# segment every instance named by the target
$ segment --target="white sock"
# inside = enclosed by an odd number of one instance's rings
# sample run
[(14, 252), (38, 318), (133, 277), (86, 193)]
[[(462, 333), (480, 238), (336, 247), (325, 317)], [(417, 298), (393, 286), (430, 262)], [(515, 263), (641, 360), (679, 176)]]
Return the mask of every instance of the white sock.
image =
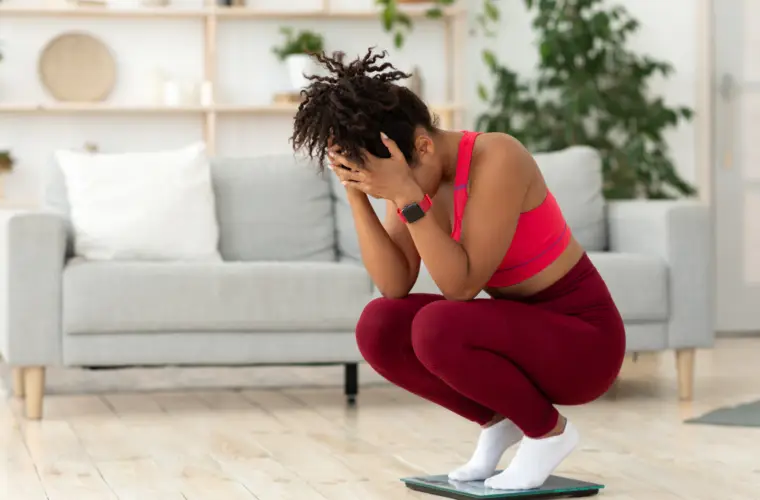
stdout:
[(504, 472), (486, 480), (485, 484), (488, 488), (503, 490), (526, 490), (540, 487), (561, 463), (573, 450), (579, 442), (579, 435), (577, 429), (567, 420), (564, 432), (560, 435), (542, 439), (535, 439), (524, 437), (513, 460)]
[(451, 472), (448, 477), (455, 481), (476, 481), (485, 479), (491, 476), (495, 470), (501, 457), (508, 448), (520, 441), (523, 436), (522, 431), (509, 420), (505, 419), (481, 431), (475, 451), (467, 464)]

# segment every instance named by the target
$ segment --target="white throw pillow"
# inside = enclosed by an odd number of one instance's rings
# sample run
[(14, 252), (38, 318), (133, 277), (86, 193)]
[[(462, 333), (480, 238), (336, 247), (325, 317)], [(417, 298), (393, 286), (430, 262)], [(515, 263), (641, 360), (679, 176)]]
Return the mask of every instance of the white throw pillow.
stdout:
[(64, 176), (71, 210), (71, 217), (75, 239), (75, 253), (89, 260), (221, 261), (218, 249), (219, 232), (211, 180), (210, 164), (203, 144), (199, 143), (182, 149), (147, 153), (104, 154), (67, 151), (57, 151), (56, 157)]

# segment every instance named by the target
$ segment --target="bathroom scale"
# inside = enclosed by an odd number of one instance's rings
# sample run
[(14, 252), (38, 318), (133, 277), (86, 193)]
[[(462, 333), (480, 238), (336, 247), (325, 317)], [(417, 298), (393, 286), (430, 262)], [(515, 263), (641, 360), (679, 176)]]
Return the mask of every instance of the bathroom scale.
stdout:
[(542, 487), (536, 489), (516, 491), (491, 489), (485, 486), (483, 481), (461, 482), (449, 480), (447, 475), (437, 475), (405, 478), (400, 479), (410, 489), (434, 495), (461, 500), (480, 499), (538, 499), (582, 497), (596, 495), (605, 486), (598, 484), (555, 476), (550, 476)]

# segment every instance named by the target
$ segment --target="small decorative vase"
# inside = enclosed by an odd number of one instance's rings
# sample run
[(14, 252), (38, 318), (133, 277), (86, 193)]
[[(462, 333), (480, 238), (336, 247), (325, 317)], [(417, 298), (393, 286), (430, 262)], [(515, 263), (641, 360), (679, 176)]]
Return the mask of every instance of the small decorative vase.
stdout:
[(163, 105), (171, 107), (177, 107), (181, 105), (183, 100), (182, 97), (182, 88), (179, 82), (172, 80), (168, 80), (164, 82), (163, 89)]
[(309, 84), (309, 81), (305, 75), (312, 75), (314, 72), (314, 63), (311, 56), (307, 54), (295, 54), (286, 57), (285, 62), (287, 66), (291, 85), (291, 90), (296, 91), (300, 91)]

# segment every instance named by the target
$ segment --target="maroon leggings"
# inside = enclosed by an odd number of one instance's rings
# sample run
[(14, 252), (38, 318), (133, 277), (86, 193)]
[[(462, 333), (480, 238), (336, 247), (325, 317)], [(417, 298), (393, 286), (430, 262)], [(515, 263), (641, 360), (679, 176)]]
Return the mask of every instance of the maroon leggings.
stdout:
[(623, 322), (603, 280), (586, 254), (569, 273), (547, 289), (522, 300), (477, 299), (467, 302), (449, 301), (437, 294), (414, 294), (402, 299), (377, 298), (366, 306), (356, 328), (359, 349), (368, 363), (387, 380), (413, 393), (480, 424), (486, 424), (497, 414), (512, 420), (528, 437), (541, 437), (556, 427), (559, 415), (554, 405), (579, 405), (593, 401), (605, 393), (617, 377), (624, 358), (625, 336)]

